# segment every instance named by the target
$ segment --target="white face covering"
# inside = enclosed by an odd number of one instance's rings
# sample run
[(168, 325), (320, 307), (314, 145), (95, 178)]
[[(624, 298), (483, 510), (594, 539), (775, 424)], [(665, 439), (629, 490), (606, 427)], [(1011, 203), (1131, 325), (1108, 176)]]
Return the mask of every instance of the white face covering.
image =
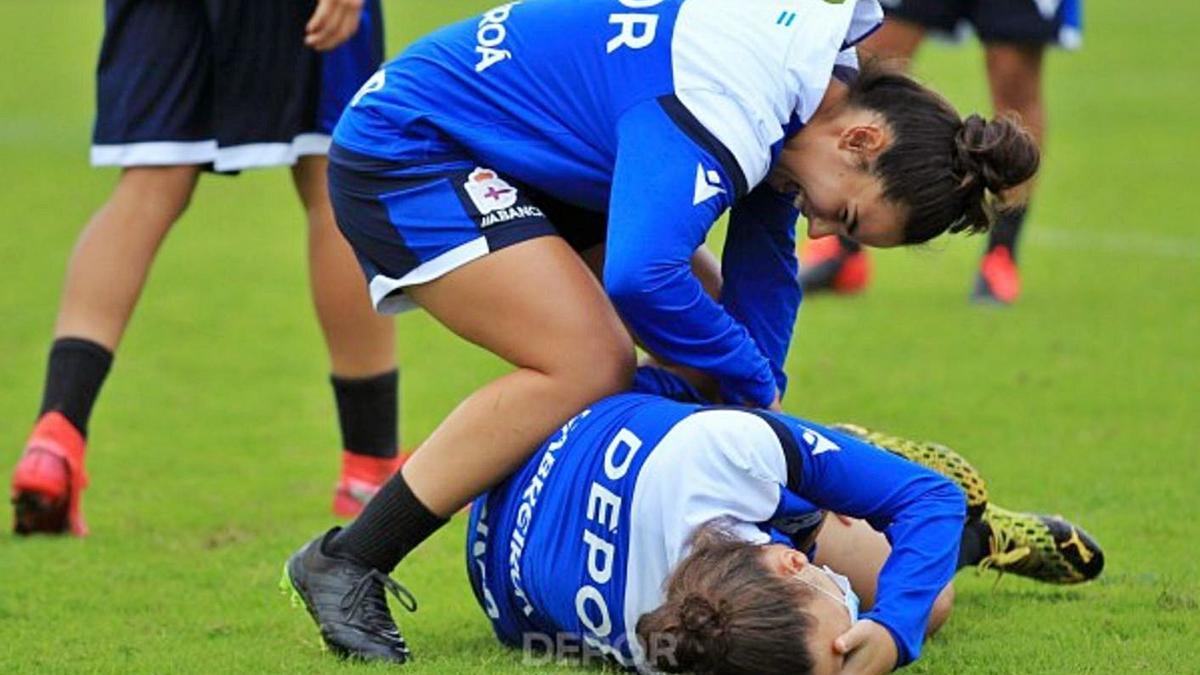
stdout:
[(816, 584), (801, 576), (803, 570), (795, 575), (795, 579), (845, 606), (850, 616), (851, 624), (858, 622), (860, 599), (852, 588), (848, 578), (833, 571), (827, 566), (823, 566), (818, 570), (832, 580), (842, 593), (841, 597)]

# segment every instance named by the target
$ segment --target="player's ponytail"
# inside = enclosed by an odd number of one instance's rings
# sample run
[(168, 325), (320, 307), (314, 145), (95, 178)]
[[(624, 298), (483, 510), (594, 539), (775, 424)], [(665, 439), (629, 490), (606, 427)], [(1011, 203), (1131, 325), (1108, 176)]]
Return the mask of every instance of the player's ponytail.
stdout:
[(891, 145), (877, 158), (873, 171), (883, 179), (885, 198), (905, 206), (909, 213), (904, 243), (922, 243), (944, 232), (984, 232), (993, 224), (1004, 193), (1032, 178), (1039, 166), (1040, 152), (1032, 135), (1012, 116), (1003, 116), (989, 122), (974, 114), (964, 120), (946, 99), (901, 72), (892, 70), (875, 61), (868, 61), (857, 79), (850, 86), (847, 104), (880, 112), (888, 122), (894, 137)]
[(701, 675), (715, 673), (767, 675), (775, 673), (808, 673), (813, 667), (812, 658), (805, 647), (810, 619), (800, 608), (810, 594), (805, 586), (787, 583), (766, 568), (761, 547), (733, 538), (717, 525), (708, 525), (696, 536), (691, 554), (679, 564), (667, 583), (665, 604), (639, 618), (635, 629), (648, 663), (659, 671), (671, 673), (692, 672)]

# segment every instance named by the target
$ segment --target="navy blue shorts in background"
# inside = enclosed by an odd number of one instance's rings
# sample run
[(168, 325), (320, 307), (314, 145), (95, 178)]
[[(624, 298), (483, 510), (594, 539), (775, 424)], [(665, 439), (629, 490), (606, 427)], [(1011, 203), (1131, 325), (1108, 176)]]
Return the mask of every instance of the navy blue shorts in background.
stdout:
[(195, 164), (210, 165), (217, 171), (234, 171), (255, 167), (293, 164), (298, 156), (327, 153), (331, 132), (341, 112), (363, 82), (379, 67), (383, 57), (383, 25), (379, 0), (367, 0), (358, 34), (332, 52), (318, 53), (304, 45), (304, 28), (315, 7), (315, 0), (105, 0), (105, 33), (97, 70), (97, 109), (91, 155), (92, 164), (126, 166)]
[(1017, 44), (1056, 45), (1068, 48), (1077, 48), (1082, 40), (1081, 0), (880, 0), (888, 16), (914, 23), (938, 33), (953, 35), (965, 27), (974, 31), (981, 41)]

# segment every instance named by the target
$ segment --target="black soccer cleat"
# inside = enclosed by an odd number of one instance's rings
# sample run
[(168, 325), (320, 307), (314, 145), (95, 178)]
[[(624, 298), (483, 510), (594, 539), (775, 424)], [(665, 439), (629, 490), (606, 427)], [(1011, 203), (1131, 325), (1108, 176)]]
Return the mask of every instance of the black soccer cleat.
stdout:
[(1104, 566), (1104, 554), (1098, 543), (1082, 529), (1062, 517), (1010, 511), (989, 503), (981, 522), (989, 528), (988, 553), (979, 564), (979, 570), (995, 569), (1001, 573), (1011, 573), (1052, 584), (1067, 585), (1089, 581), (1099, 576)]
[(285, 564), (279, 590), (291, 596), (293, 605), (303, 604), (319, 628), (323, 642), (331, 652), (342, 658), (403, 664), (411, 658), (411, 654), (389, 610), (385, 592), (391, 592), (409, 612), (417, 610), (416, 600), (410, 592), (383, 572), (350, 559), (330, 555), (325, 551), (340, 528), (335, 528), (306, 544), (291, 556)]

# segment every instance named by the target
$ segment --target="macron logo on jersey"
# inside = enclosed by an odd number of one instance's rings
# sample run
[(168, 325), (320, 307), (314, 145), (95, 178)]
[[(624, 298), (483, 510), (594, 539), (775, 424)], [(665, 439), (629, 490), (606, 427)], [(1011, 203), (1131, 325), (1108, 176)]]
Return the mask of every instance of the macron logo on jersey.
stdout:
[(811, 456), (815, 457), (830, 451), (841, 451), (841, 447), (821, 434), (815, 431), (806, 428), (802, 434), (802, 439), (809, 447)]
[(694, 197), (693, 206), (697, 206), (710, 199), (726, 192), (721, 186), (721, 182), (720, 175), (714, 170), (706, 170), (703, 165), (698, 163), (696, 173)]

